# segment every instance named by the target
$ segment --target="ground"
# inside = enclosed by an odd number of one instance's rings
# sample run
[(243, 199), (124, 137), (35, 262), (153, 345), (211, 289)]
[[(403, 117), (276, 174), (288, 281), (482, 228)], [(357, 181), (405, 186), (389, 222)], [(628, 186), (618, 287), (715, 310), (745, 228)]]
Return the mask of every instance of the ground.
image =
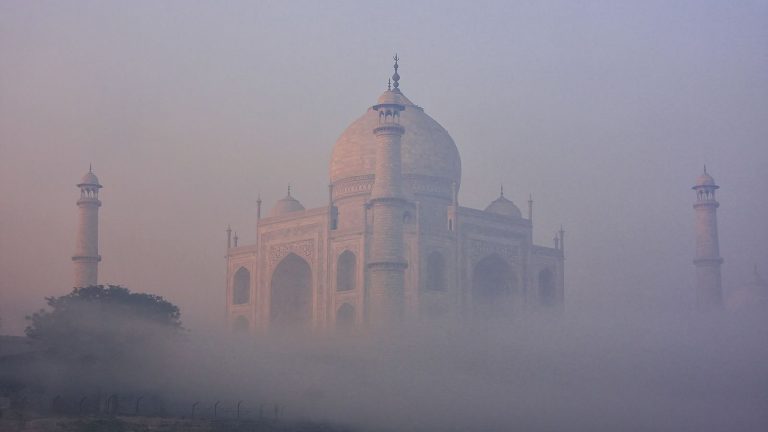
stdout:
[(51, 417), (31, 420), (23, 422), (0, 419), (0, 432), (156, 432), (286, 432), (351, 432), (351, 429), (325, 423), (304, 421), (244, 420), (198, 420), (175, 418), (137, 417)]

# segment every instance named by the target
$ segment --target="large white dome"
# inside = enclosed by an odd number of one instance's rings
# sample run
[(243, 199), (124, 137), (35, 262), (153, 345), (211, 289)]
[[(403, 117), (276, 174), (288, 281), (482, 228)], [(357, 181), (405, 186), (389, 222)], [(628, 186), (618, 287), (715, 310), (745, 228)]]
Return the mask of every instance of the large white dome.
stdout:
[[(406, 185), (410, 184), (412, 192), (419, 194), (429, 194), (450, 199), (451, 187), (455, 181), (457, 191), (461, 180), (461, 161), (456, 145), (446, 130), (419, 107), (406, 98), (398, 89), (385, 91), (379, 99), (378, 103), (399, 103), (406, 107), (400, 114), (400, 124), (406, 129), (402, 139), (402, 170)], [(330, 166), (330, 180), (335, 189), (344, 184), (372, 181), (374, 172), (376, 148), (376, 139), (373, 133), (374, 128), (378, 126), (378, 113), (370, 107), (363, 115), (352, 123), (341, 135), (334, 146)], [(365, 187), (356, 187), (357, 192), (370, 191)]]

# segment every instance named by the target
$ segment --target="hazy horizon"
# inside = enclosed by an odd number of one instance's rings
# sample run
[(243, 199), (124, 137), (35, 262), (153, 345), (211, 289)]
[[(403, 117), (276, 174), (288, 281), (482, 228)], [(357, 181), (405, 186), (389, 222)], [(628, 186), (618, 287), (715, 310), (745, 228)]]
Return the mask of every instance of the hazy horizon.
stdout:
[(0, 334), (22, 334), (24, 316), (44, 306), (44, 298), (71, 291), (79, 191), (74, 187), (91, 162), (103, 185), (100, 215), (100, 283), (120, 284), (134, 291), (159, 294), (181, 307), (184, 324), (194, 331), (219, 326), (225, 317), (225, 228), (229, 223), (246, 245), (255, 239), (256, 197), (261, 193), (266, 213), (288, 186), (307, 208), (326, 205), (329, 164), (332, 145), (343, 130), (377, 100), (391, 74), (391, 56), (400, 54), (401, 90), (452, 134), (462, 158), (461, 205), (481, 209), (498, 196), (499, 188), (523, 210), (530, 192), (534, 197), (534, 242), (547, 245), (562, 223), (566, 231), (566, 309), (587, 310), (686, 308), (693, 300), (693, 183), (705, 164), (720, 186), (718, 216), (725, 291), (748, 280), (754, 264), (768, 277), (768, 201), (765, 197), (768, 121), (768, 2), (481, 2), (390, 2), (384, 5), (355, 2), (235, 2), (221, 3), (87, 1), (51, 2), (6, 1), (0, 4), (0, 223)]

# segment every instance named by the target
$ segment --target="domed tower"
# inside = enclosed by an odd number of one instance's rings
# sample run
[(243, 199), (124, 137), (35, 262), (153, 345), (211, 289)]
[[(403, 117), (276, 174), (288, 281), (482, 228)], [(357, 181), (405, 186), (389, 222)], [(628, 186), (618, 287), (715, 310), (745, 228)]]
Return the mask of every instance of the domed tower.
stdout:
[(85, 287), (97, 284), (98, 276), (98, 264), (101, 260), (98, 250), (98, 210), (101, 205), (99, 198), (99, 190), (102, 186), (90, 167), (89, 172), (85, 174), (77, 185), (81, 193), (77, 204), (79, 211), (79, 220), (75, 253), (72, 258), (75, 268), (74, 287)]
[(717, 308), (722, 307), (721, 267), (723, 260), (720, 256), (716, 212), (720, 204), (716, 201), (715, 192), (718, 188), (713, 177), (709, 175), (704, 166), (704, 172), (699, 176), (693, 189), (696, 193), (696, 201), (693, 206), (696, 214), (696, 254), (693, 262), (696, 268), (696, 276), (697, 282), (696, 286), (697, 302), (700, 308)]

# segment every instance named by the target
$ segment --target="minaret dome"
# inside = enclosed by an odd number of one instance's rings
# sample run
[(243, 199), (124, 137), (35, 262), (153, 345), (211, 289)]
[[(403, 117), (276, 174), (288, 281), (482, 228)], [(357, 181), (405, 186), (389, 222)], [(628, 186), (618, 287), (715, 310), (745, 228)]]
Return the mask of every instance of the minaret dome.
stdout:
[(696, 201), (693, 206), (696, 214), (696, 246), (694, 262), (696, 269), (696, 293), (698, 306), (705, 309), (722, 307), (723, 301), (721, 275), (721, 266), (723, 261), (719, 253), (719, 241), (716, 212), (720, 204), (716, 201), (715, 192), (719, 188), (714, 179), (707, 171), (705, 166), (702, 174), (697, 178), (696, 183), (692, 188), (696, 193)]

